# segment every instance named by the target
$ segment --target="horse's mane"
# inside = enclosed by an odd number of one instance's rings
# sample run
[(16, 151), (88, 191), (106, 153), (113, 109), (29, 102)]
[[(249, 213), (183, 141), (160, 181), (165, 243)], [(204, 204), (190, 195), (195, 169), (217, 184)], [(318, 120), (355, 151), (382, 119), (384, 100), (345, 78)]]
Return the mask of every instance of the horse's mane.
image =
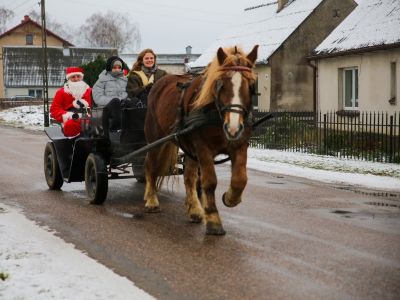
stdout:
[[(216, 85), (217, 81), (223, 77), (226, 73), (231, 71), (224, 70), (224, 68), (234, 66), (244, 66), (252, 68), (253, 64), (246, 56), (242, 49), (236, 47), (225, 48), (223, 49), (227, 56), (222, 66), (219, 64), (217, 55), (215, 56), (211, 63), (207, 67), (204, 72), (204, 81), (198, 96), (193, 104), (194, 109), (198, 109), (203, 107), (214, 101), (216, 94)], [(255, 80), (256, 78), (254, 72), (244, 72), (242, 73), (248, 80)]]

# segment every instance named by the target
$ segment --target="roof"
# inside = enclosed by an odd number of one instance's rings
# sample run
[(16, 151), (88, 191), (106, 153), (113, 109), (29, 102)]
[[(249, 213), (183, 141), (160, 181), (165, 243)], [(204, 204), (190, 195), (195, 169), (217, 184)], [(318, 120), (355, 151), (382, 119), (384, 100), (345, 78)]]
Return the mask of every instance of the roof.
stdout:
[[(42, 86), (41, 57), (42, 51), (41, 47), (33, 46), (25, 46), (13, 47), (3, 47), (4, 71), (4, 84), (6, 88), (17, 87), (27, 87)], [(50, 87), (58, 87), (63, 84), (65, 77), (65, 68), (69, 66), (79, 66), (94, 60), (99, 54), (105, 58), (117, 54), (117, 49), (99, 48), (83, 48), (73, 47), (69, 48), (55, 47), (48, 47), (48, 78)]]
[(277, 1), (262, 4), (244, 10), (241, 22), (236, 25), (231, 26), (230, 30), (216, 39), (196, 61), (190, 64), (190, 67), (199, 67), (206, 66), (216, 54), (218, 47), (230, 47), (235, 45), (240, 46), (247, 52), (251, 50), (256, 44), (260, 45), (258, 55), (257, 63), (267, 63), (268, 59), (316, 8), (323, 0), (289, 0), (287, 5), (277, 13), (278, 6)]
[[(201, 54), (157, 54), (157, 64), (162, 65), (182, 65), (187, 62), (184, 60), (188, 59), (189, 62), (192, 62), (196, 60), (200, 55)], [(135, 62), (136, 62), (138, 54), (121, 54), (120, 57), (127, 65), (130, 69)]]
[(359, 0), (356, 8), (313, 52), (318, 56), (335, 56), (341, 53), (349, 52), (353, 52), (358, 49), (365, 51), (377, 49), (381, 46), (390, 46), (396, 45), (400, 47), (400, 0)]
[[(31, 24), (40, 29), (42, 29), (42, 26), (33, 20), (28, 16), (26, 15), (22, 21), (21, 22), (21, 23), (10, 29), (1, 34), (0, 35), (0, 39), (5, 36), (10, 34), (14, 31), (20, 27), (24, 26), (28, 24)], [(46, 30), (47, 35), (52, 36), (62, 41), (65, 46), (74, 46), (73, 44), (59, 36), (51, 31), (47, 29)]]

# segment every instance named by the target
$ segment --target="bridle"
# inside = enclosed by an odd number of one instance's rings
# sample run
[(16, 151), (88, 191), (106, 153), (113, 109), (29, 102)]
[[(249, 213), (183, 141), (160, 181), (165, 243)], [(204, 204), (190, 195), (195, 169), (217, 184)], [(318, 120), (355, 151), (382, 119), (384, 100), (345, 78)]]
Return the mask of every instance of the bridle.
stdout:
[[(223, 86), (223, 83), (221, 79), (219, 79), (216, 84), (216, 96), (214, 99), (214, 103), (222, 121), (224, 120), (224, 114), (227, 112), (231, 112), (241, 114), (244, 118), (244, 119), (248, 116), (250, 112), (244, 105), (240, 104), (230, 104), (224, 105), (220, 100), (220, 93)], [(223, 67), (222, 70), (224, 71), (247, 72), (252, 72), (252, 69), (248, 67), (244, 66), (230, 66), (228, 67)], [(250, 93), (253, 93), (254, 88), (250, 87)]]

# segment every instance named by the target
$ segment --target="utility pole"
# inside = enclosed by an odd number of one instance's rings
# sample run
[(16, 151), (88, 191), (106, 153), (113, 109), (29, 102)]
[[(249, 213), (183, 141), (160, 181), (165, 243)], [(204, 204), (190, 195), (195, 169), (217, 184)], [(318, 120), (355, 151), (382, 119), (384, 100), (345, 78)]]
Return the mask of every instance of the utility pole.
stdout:
[(45, 0), (41, 0), (40, 4), (41, 8), (41, 15), (42, 37), (42, 68), (43, 90), (43, 104), (44, 122), (44, 126), (47, 127), (49, 126), (49, 110), (48, 87), (48, 71), (47, 48), (47, 40), (46, 36), (47, 36), (46, 28), (45, 5)]

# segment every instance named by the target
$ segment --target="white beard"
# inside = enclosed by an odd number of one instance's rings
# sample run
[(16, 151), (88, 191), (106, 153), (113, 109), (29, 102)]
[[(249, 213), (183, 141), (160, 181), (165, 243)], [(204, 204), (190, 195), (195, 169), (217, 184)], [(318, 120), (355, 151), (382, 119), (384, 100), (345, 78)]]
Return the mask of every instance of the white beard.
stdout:
[(89, 86), (83, 81), (82, 80), (77, 82), (67, 81), (68, 82), (64, 84), (64, 91), (69, 94), (70, 94), (76, 99), (81, 99), (84, 94)]

